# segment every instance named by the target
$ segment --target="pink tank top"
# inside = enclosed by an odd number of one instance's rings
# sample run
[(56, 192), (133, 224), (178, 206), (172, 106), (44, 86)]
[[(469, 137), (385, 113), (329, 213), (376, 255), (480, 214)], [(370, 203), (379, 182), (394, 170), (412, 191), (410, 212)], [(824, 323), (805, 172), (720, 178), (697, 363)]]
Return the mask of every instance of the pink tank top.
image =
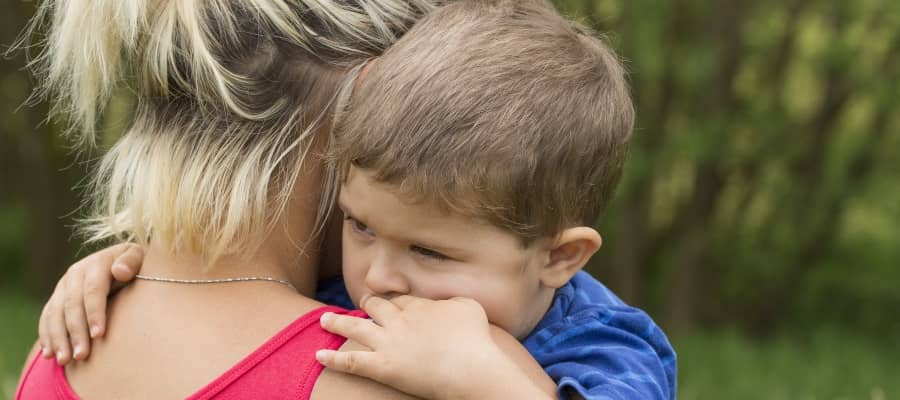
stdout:
[[(320, 315), (329, 311), (341, 314), (364, 316), (362, 311), (350, 311), (337, 307), (325, 306), (304, 314), (226, 372), (190, 396), (189, 400), (212, 399), (309, 399), (314, 385), (323, 368), (315, 359), (314, 354), (318, 349), (337, 349), (345, 342), (345, 338), (324, 331), (318, 323)], [(29, 365), (18, 388), (15, 399), (20, 400), (43, 399), (56, 399), (75, 400), (79, 398), (67, 381), (64, 367), (58, 366), (53, 359), (44, 359), (38, 355)]]

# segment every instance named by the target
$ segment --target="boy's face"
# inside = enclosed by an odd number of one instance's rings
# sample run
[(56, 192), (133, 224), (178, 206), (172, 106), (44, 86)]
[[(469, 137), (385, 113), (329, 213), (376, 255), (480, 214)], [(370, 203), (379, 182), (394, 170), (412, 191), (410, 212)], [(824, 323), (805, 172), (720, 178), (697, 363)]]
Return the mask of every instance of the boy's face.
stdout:
[(365, 294), (389, 298), (406, 294), (433, 299), (446, 299), (454, 297), (469, 297), (479, 302), (484, 308), (490, 321), (520, 339), (530, 332), (549, 308), (555, 290), (542, 284), (540, 276), (541, 270), (549, 261), (549, 251), (544, 241), (538, 240), (526, 248), (513, 234), (483, 222), (455, 215), (448, 215), (435, 207), (424, 204), (406, 204), (396, 196), (389, 185), (375, 182), (366, 171), (352, 167), (341, 190), (339, 204), (345, 216), (343, 231), (343, 275), (349, 293), (356, 306)]

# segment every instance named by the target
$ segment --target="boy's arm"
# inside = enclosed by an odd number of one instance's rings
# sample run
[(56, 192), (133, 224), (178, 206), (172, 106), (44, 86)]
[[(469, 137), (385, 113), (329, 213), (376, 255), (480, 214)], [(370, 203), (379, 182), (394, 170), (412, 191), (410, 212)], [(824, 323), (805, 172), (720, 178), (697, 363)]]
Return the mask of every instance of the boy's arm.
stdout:
[(517, 339), (501, 328), (490, 324), (491, 336), (494, 342), (499, 348), (525, 375), (532, 384), (540, 390), (544, 395), (536, 395), (528, 397), (509, 397), (512, 398), (542, 398), (557, 399), (557, 385), (538, 363)]
[(519, 343), (507, 333), (489, 325), (480, 304), (468, 299), (456, 299), (436, 301), (406, 296), (401, 296), (390, 301), (374, 297), (364, 300), (362, 307), (374, 320), (331, 314), (323, 315), (322, 324), (325, 329), (347, 337), (360, 344), (348, 344), (340, 351), (321, 350), (316, 356), (325, 366), (335, 370), (369, 378), (422, 398), (435, 399), (506, 399), (510, 398), (555, 399), (555, 385)]

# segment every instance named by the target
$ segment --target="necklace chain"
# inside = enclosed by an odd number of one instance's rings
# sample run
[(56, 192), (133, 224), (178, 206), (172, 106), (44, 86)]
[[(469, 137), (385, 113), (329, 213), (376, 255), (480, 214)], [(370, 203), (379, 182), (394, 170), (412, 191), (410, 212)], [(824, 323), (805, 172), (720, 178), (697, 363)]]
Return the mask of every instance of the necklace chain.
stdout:
[(138, 274), (134, 278), (150, 281), (185, 284), (205, 284), (228, 283), (254, 281), (262, 281), (278, 283), (297, 291), (296, 287), (289, 282), (285, 280), (268, 277), (253, 276), (247, 277), (226, 278), (214, 279), (183, 279), (159, 277), (149, 276)]

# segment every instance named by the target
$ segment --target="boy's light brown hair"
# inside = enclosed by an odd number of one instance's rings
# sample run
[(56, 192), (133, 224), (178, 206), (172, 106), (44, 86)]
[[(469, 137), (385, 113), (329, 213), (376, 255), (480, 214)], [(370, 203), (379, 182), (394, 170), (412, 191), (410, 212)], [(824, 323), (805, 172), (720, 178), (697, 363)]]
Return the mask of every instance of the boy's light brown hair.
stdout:
[(539, 237), (553, 236), (568, 227), (594, 224), (610, 200), (621, 175), (634, 119), (634, 112), (623, 67), (612, 50), (598, 38), (559, 15), (551, 6), (539, 1), (518, 0), (470, 1), (453, 2), (429, 14), (376, 61), (338, 117), (332, 156), (344, 173), (350, 165), (372, 172), (376, 180), (395, 187), (398, 194), (413, 201), (437, 205), (445, 211), (478, 218), (512, 232), (528, 243)]

